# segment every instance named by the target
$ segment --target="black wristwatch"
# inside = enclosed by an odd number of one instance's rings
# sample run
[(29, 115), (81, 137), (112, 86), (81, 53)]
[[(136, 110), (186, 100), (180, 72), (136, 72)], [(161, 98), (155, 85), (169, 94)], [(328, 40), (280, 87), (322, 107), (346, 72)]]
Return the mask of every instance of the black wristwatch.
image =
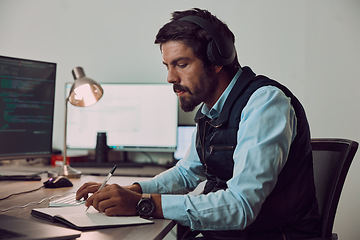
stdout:
[(151, 195), (152, 194), (143, 194), (142, 197), (138, 203), (136, 209), (139, 216), (144, 217), (150, 217), (153, 212), (155, 208), (155, 206), (152, 200)]

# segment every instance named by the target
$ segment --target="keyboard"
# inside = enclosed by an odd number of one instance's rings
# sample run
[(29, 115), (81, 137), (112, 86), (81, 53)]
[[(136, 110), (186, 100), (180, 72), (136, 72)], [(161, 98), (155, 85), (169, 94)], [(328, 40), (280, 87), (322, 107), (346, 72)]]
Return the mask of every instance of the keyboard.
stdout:
[(58, 207), (75, 206), (80, 205), (85, 203), (85, 201), (78, 201), (75, 199), (76, 193), (71, 193), (71, 194), (61, 197), (57, 197), (56, 199), (52, 200), (50, 200), (49, 207)]

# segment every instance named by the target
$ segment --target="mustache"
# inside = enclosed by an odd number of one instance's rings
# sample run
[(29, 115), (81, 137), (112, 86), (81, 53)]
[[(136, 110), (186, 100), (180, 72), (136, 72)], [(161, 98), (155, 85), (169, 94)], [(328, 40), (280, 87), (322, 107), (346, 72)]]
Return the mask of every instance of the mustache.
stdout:
[(173, 90), (176, 94), (177, 91), (182, 91), (191, 93), (189, 89), (189, 88), (186, 87), (179, 84), (173, 84)]

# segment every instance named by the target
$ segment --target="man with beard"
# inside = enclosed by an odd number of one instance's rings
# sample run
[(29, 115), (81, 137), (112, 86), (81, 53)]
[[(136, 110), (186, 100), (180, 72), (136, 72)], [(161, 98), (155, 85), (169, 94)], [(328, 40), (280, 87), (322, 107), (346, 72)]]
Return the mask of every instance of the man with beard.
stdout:
[[(186, 156), (173, 167), (150, 180), (123, 187), (114, 184), (107, 186), (97, 193), (100, 183), (86, 183), (77, 191), (77, 199), (87, 198), (86, 206), (92, 205), (98, 210), (108, 215), (137, 215), (173, 219), (195, 232), (200, 231), (202, 239), (280, 239), (305, 239), (315, 237), (319, 234), (319, 216), (314, 184), (309, 125), (304, 110), (296, 97), (284, 86), (264, 76), (257, 75), (248, 67), (240, 67), (234, 45), (234, 35), (226, 25), (206, 10), (192, 9), (187, 11), (174, 12), (172, 20), (161, 28), (156, 37), (155, 43), (160, 45), (164, 65), (168, 71), (167, 81), (172, 84), (183, 111), (192, 111), (197, 105), (202, 104), (195, 117), (197, 128)], [(194, 189), (205, 179), (206, 183), (202, 194), (196, 196), (186, 194)], [(88, 193), (96, 193), (88, 198)]]

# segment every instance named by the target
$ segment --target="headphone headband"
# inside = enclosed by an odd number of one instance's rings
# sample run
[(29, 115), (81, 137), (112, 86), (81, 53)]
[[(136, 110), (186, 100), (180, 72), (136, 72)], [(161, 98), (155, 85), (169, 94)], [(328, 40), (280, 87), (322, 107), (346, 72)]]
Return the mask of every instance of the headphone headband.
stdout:
[(207, 55), (209, 59), (213, 64), (218, 65), (229, 65), (235, 59), (236, 53), (234, 45), (232, 40), (219, 33), (219, 31), (208, 21), (198, 16), (193, 15), (189, 15), (181, 18), (178, 20), (184, 21), (188, 21), (193, 23), (199, 26), (205, 30), (212, 38), (210, 42), (207, 47)]

